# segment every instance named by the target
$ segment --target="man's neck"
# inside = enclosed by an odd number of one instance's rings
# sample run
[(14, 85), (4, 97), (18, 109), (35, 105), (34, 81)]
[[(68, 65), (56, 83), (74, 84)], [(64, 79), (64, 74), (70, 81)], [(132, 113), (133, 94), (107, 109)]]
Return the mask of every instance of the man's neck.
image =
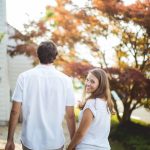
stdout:
[(53, 66), (53, 63), (44, 64), (40, 63), (40, 65), (45, 66)]

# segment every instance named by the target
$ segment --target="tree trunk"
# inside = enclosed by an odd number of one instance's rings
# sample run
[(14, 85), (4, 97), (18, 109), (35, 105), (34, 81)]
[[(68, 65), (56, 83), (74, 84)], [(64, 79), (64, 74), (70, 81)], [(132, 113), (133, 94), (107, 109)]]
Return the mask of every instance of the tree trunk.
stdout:
[(130, 110), (130, 106), (131, 105), (127, 104), (125, 106), (124, 104), (124, 109), (122, 117), (120, 123), (121, 124), (123, 125), (131, 123), (131, 115), (132, 111)]

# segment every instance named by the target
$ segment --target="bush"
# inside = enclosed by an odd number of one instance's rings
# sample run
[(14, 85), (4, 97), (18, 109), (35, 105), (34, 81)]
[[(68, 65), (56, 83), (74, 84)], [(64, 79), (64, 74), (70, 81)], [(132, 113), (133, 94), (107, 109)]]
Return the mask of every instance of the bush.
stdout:
[(110, 134), (110, 138), (112, 141), (116, 141), (120, 142), (124, 145), (125, 149), (130, 150), (150, 150), (150, 139), (149, 141), (150, 133), (150, 129), (149, 124), (147, 124), (141, 121), (134, 120), (134, 123), (131, 123), (125, 126), (124, 126), (117, 124), (117, 121), (115, 117), (113, 118), (112, 119), (112, 129)]

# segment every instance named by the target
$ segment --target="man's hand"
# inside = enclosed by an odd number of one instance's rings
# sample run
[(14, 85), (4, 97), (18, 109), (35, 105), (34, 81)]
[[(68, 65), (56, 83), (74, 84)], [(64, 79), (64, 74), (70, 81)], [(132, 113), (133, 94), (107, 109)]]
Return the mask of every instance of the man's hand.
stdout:
[(68, 145), (66, 148), (66, 150), (71, 150), (75, 150), (75, 148), (72, 148), (70, 149)]
[(9, 141), (6, 143), (5, 150), (15, 150), (15, 145), (13, 141)]
[(15, 146), (13, 138), (14, 138), (14, 135), (15, 129), (17, 125), (20, 112), (21, 107), (21, 103), (17, 102), (14, 101), (12, 107), (10, 117), (8, 131), (7, 144), (6, 142), (5, 150), (15, 150)]

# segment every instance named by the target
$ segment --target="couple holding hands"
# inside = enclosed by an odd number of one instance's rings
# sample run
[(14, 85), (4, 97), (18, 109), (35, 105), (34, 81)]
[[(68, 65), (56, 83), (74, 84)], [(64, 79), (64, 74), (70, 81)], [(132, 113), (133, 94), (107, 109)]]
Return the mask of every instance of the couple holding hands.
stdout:
[(8, 131), (7, 144), (6, 142), (5, 150), (15, 150), (14, 137), (15, 129), (17, 125), (20, 112), (22, 108), (23, 121), (22, 126), (21, 141), (23, 150), (63, 150), (65, 141), (62, 125), (63, 120), (65, 115), (70, 136), (71, 140), (70, 143), (66, 149), (69, 150), (110, 150), (108, 138), (110, 130), (110, 122), (111, 114), (113, 113), (114, 107), (111, 97), (108, 78), (104, 70), (100, 69), (96, 69), (90, 70), (86, 78), (85, 85), (83, 102), (79, 102), (79, 108), (81, 109), (79, 117), (79, 125), (76, 130), (75, 124), (74, 105), (75, 103), (71, 78), (59, 71), (53, 66), (53, 62), (55, 59), (58, 53), (56, 45), (51, 41), (49, 42), (42, 42), (37, 49), (37, 54), (40, 61), (40, 64), (35, 67), (34, 68), (20, 74), (17, 80), (16, 86), (12, 98), (12, 102), (13, 100), (10, 116)]

